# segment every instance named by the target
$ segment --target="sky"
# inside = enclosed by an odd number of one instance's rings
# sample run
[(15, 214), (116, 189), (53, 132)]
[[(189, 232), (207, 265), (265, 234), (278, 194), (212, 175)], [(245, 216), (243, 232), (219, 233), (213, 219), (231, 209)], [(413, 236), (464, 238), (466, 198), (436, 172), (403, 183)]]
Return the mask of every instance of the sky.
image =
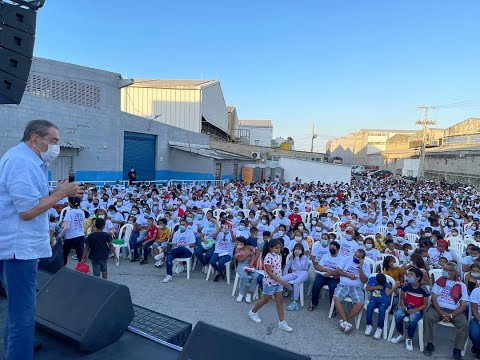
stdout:
[(220, 79), (227, 105), (235, 105), (240, 119), (271, 119), (274, 124), (274, 136), (292, 136), (298, 150), (309, 149), (313, 123), (318, 137), (315, 144), (315, 151), (323, 151), (327, 139), (365, 128), (398, 129), (417, 129), (415, 122), (421, 115), (417, 106), (463, 103), (431, 111), (431, 119), (436, 120), (438, 128), (445, 128), (471, 117), (480, 117), (479, 26), (480, 1), (414, 0), (306, 0), (302, 1), (270, 0), (142, 0), (131, 1), (121, 0), (46, 0), (44, 7), (39, 10), (34, 55), (115, 72), (130, 78), (189, 79)]

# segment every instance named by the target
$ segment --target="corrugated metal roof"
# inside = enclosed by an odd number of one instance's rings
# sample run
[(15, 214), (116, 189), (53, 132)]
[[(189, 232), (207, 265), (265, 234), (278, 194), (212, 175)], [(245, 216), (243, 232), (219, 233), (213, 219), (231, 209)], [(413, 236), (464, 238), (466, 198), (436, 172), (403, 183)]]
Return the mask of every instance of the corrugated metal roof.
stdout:
[(63, 139), (63, 138), (59, 140), (59, 143), (60, 147), (70, 148), (79, 149), (84, 149), (87, 147), (78, 141), (79, 140), (73, 139)]
[(203, 87), (213, 85), (219, 81), (213, 80), (186, 80), (164, 79), (134, 79), (134, 83), (129, 86), (136, 87), (151, 88), (174, 89), (200, 89)]
[(268, 127), (273, 127), (272, 121), (270, 120), (240, 120), (239, 123), (240, 126), (249, 126)]
[(174, 145), (169, 144), (171, 148), (207, 157), (212, 158), (219, 160), (252, 160), (245, 156), (228, 152), (222, 150), (210, 148), (205, 148), (193, 147)]

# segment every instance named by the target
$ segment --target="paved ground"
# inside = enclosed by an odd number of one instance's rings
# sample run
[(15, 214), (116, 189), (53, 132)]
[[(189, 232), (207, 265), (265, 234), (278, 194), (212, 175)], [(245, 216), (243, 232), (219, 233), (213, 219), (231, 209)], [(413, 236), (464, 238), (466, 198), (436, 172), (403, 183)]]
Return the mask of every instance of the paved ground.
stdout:
[[(247, 313), (251, 306), (244, 302), (239, 305), (231, 295), (234, 277), (229, 286), (224, 279), (217, 283), (212, 282), (213, 277), (207, 282), (199, 267), (192, 273), (190, 280), (186, 280), (186, 272), (174, 276), (174, 280), (166, 285), (162, 283), (165, 273), (165, 267), (156, 269), (151, 262), (145, 265), (129, 262), (122, 258), (119, 266), (115, 266), (113, 261), (109, 262), (110, 280), (127, 285), (130, 289), (134, 303), (194, 324), (201, 320), (237, 333), (293, 351), (308, 355), (317, 360), (328, 358), (341, 359), (392, 359), (427, 359), (419, 352), (418, 343), (414, 341), (415, 351), (411, 352), (406, 351), (403, 343), (395, 345), (383, 340), (375, 340), (364, 335), (364, 320), (360, 330), (347, 335), (338, 330), (338, 319), (328, 319), (328, 304), (326, 299), (321, 300), (319, 307), (312, 313), (307, 311), (307, 306), (296, 312), (286, 312), (286, 321), (294, 328), (294, 333), (285, 333), (277, 328), (278, 319), (273, 301), (258, 312), (262, 320), (261, 324), (255, 324), (248, 318)], [(433, 359), (450, 359), (453, 345), (453, 330), (442, 327), (437, 330), (436, 350)], [(468, 350), (466, 358), (473, 358)], [(306, 298), (306, 306), (310, 300)]]

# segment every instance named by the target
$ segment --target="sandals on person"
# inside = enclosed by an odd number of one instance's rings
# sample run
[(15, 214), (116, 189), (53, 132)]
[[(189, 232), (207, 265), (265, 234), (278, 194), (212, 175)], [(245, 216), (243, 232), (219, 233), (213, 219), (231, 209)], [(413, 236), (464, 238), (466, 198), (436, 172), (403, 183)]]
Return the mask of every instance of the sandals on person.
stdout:
[(312, 311), (315, 310), (316, 306), (315, 306), (312, 304), (310, 304), (309, 308), (308, 306), (308, 311)]

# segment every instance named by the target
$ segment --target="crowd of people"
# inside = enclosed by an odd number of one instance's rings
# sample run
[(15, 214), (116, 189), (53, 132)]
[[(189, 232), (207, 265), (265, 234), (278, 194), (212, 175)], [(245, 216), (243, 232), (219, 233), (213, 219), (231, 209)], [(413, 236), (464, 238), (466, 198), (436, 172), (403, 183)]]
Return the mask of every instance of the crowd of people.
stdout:
[[(354, 178), (351, 184), (302, 183), (300, 179), (290, 183), (276, 179), (248, 184), (233, 181), (219, 185), (195, 183), (183, 186), (159, 186), (131, 182), (127, 187), (119, 183), (98, 187), (87, 183), (84, 198), (68, 198), (50, 213), (52, 242), (63, 239), (66, 265), (69, 251), (74, 248), (78, 262), (92, 261), (94, 275), (107, 278), (107, 260), (111, 253), (116, 255), (112, 242), (129, 241), (130, 261), (162, 267), (165, 262), (166, 274), (163, 283), (173, 281), (173, 271), (180, 272), (182, 264), (173, 260), (195, 257), (205, 273), (210, 265), (216, 272), (213, 282), (224, 280), (229, 266), (240, 276), (236, 301), (251, 303), (259, 291), (263, 294), (248, 313), (252, 321), (260, 323), (259, 310), (273, 298), (276, 303), (280, 329), (290, 332), (292, 328), (285, 321), (283, 299), (290, 296), (291, 300), (286, 309), (293, 312), (299, 309), (302, 291), (311, 295), (307, 310), (315, 312), (323, 287), (327, 290), (332, 307), (330, 316), (338, 318), (339, 329), (346, 334), (355, 328), (355, 320), (365, 311), (366, 317), (365, 335), (380, 339), (386, 332), (388, 314), (394, 315), (395, 333), (391, 338), (392, 343), (405, 342), (406, 350), (413, 350), (413, 337), (422, 318), (424, 333), (424, 355), (431, 356), (434, 351), (433, 327), (436, 323), (451, 324), (455, 327), (453, 358), (459, 360), (470, 336), (474, 358), (480, 359), (480, 247), (480, 196), (474, 189), (422, 181), (414, 182), (398, 177), (384, 179)], [(69, 209), (58, 224), (59, 210), (68, 203)], [(129, 236), (119, 239), (122, 227)], [(377, 323), (373, 322), (373, 312), (379, 313)], [(345, 301), (353, 303), (347, 313)], [(88, 235), (87, 246), (84, 250), (84, 235)]]

